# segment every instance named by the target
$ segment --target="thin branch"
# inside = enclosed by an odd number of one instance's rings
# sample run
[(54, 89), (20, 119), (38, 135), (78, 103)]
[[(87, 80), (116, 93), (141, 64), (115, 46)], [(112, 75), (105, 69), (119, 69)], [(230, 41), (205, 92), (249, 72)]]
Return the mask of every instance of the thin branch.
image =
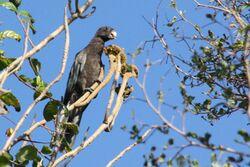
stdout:
[(146, 86), (146, 82), (147, 74), (149, 70), (150, 66), (148, 65), (147, 64), (145, 71), (142, 83), (138, 82), (140, 81), (137, 82), (141, 84), (138, 84), (138, 86), (142, 89), (144, 96), (144, 97), (146, 101), (149, 106), (164, 123), (169, 127), (181, 135), (184, 136), (185, 134), (184, 132), (176, 127), (164, 117), (158, 109), (154, 106), (149, 98), (148, 94), (147, 93)]
[(230, 13), (230, 11), (228, 9), (215, 6), (210, 5), (202, 4), (196, 0), (193, 0), (199, 8), (200, 5), (202, 7), (209, 8), (222, 11), (223, 12)]
[(36, 123), (33, 125), (20, 136), (18, 137), (13, 141), (11, 142), (13, 143), (11, 143), (9, 148), (13, 147), (13, 146), (19, 142), (19, 141), (24, 140), (24, 138), (30, 135), (34, 130), (43, 125), (46, 123), (46, 120), (41, 120), (43, 121), (40, 121)]
[(151, 128), (149, 129), (142, 135), (140, 139), (139, 139), (135, 142), (127, 147), (122, 151), (113, 159), (106, 165), (106, 167), (110, 167), (121, 158), (129, 151), (139, 144), (143, 142), (147, 136), (149, 136), (154, 128)]
[(209, 8), (222, 11), (232, 15), (242, 28), (246, 26), (247, 26), (247, 25), (244, 20), (240, 17), (239, 12), (233, 9), (233, 8), (231, 9), (227, 8), (220, 0), (216, 0), (223, 8), (217, 6), (213, 6), (200, 3), (196, 0), (192, 0), (197, 4), (195, 5), (200, 6), (205, 8)]

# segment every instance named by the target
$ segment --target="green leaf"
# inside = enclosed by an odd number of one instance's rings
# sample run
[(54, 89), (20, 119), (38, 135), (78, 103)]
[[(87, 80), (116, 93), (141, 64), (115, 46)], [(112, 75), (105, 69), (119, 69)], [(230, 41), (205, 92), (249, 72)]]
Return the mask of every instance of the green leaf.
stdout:
[(20, 5), (22, 1), (23, 0), (8, 0), (11, 2), (15, 5), (15, 6), (17, 9)]
[(45, 90), (43, 89), (47, 86), (46, 85), (43, 81), (40, 76), (36, 76), (33, 80), (32, 86), (36, 87), (40, 87), (41, 90)]
[(132, 58), (136, 58), (141, 52), (142, 50), (143, 49), (139, 47), (139, 49), (138, 47), (132, 55), (131, 54)]
[(0, 2), (0, 6), (1, 6), (9, 10), (16, 12), (17, 10), (16, 6), (11, 2)]
[[(34, 100), (39, 97), (42, 92), (44, 91), (45, 87), (43, 86), (38, 86), (36, 89), (38, 90), (33, 94), (33, 98)], [(48, 92), (46, 94), (41, 100), (43, 100), (47, 99), (47, 98), (52, 96), (52, 93)]]
[(13, 106), (15, 109), (15, 110), (19, 112), (21, 109), (20, 104), (17, 98), (10, 92), (5, 92), (7, 93), (4, 93), (0, 95), (0, 99), (7, 105), (9, 106)]
[[(47, 85), (41, 78), (40, 76), (37, 76), (33, 79), (32, 86), (36, 87), (36, 91), (33, 96), (34, 100), (35, 99), (43, 92)], [(46, 96), (45, 96), (41, 99), (43, 100), (47, 98), (52, 96), (53, 95), (49, 92), (47, 92)]]
[(1, 32), (0, 33), (0, 41), (2, 39), (9, 38), (17, 40), (19, 42), (21, 40), (21, 36), (15, 32), (11, 30), (6, 30)]
[(69, 132), (71, 132), (75, 135), (77, 135), (79, 133), (79, 129), (78, 125), (73, 123), (70, 123), (66, 122), (68, 123), (63, 123), (63, 129), (64, 129), (68, 128), (66, 129), (71, 131)]
[(0, 157), (0, 166), (3, 167), (10, 167), (11, 165), (11, 161), (13, 161), (13, 159), (12, 155), (8, 154), (10, 153), (4, 152)]
[(43, 115), (46, 121), (50, 121), (54, 119), (56, 115), (60, 110), (61, 107), (62, 109), (62, 106), (61, 102), (57, 101), (56, 101), (52, 100), (54, 101), (49, 101), (46, 105), (43, 111)]
[(0, 56), (0, 71), (1, 71), (7, 67), (9, 65), (16, 59), (14, 58), (7, 58), (3, 56)]
[(245, 142), (250, 142), (250, 136), (247, 132), (243, 130), (239, 130), (238, 133), (243, 139)]
[(26, 162), (24, 161), (34, 160), (37, 156), (37, 150), (34, 146), (30, 145), (25, 145), (27, 146), (22, 147), (18, 152), (16, 155), (16, 159), (20, 162)]
[(167, 167), (173, 167), (173, 163), (172, 160), (168, 160), (167, 163)]
[(35, 24), (35, 20), (29, 12), (24, 10), (19, 10), (21, 11), (18, 11), (19, 16), (20, 15), (25, 17), (21, 19), (23, 20), (23, 21), (28, 24), (29, 22), (30, 26), (30, 30), (31, 29), (33, 34), (37, 33), (36, 32), (36, 30), (33, 24), (34, 22)]
[(174, 24), (175, 22), (176, 24), (177, 18), (178, 17), (174, 16), (171, 21), (170, 20), (167, 24), (168, 27), (172, 27)]
[(201, 32), (201, 30), (200, 26), (196, 24), (195, 26), (195, 30), (199, 32)]
[(41, 63), (37, 60), (39, 59), (34, 58), (30, 60), (32, 61), (31, 62), (35, 69), (33, 70), (37, 70), (34, 72), (39, 73), (41, 68)]
[(171, 0), (170, 8), (171, 7), (176, 8), (176, 1), (175, 0)]
[(30, 13), (28, 11), (24, 10), (19, 10), (18, 13), (19, 15), (27, 17), (31, 17)]
[(40, 166), (44, 167), (44, 165), (39, 163), (43, 162), (42, 161), (41, 157), (38, 156), (33, 160), (32, 167), (36, 167)]
[(214, 35), (212, 31), (210, 30), (208, 30), (208, 35), (212, 40), (214, 37)]
[(170, 145), (173, 145), (174, 143), (174, 139), (170, 138), (168, 141), (169, 146)]
[(18, 13), (19, 15), (24, 16), (28, 18), (29, 18), (29, 19), (32, 24), (36, 21), (35, 20), (29, 12), (25, 10), (19, 10)]
[(217, 155), (214, 153), (212, 153), (211, 156), (211, 164), (216, 162), (217, 160)]
[(192, 132), (188, 132), (186, 135), (186, 136), (194, 138), (197, 138), (198, 136), (196, 133)]
[(4, 50), (0, 50), (0, 55), (1, 57), (4, 56), (5, 53)]
[(186, 162), (186, 157), (182, 156), (184, 155), (179, 155), (178, 157), (177, 155), (176, 162), (177, 166), (180, 167), (185, 167), (187, 165)]
[(30, 24), (30, 28), (31, 28), (33, 34), (37, 33), (36, 32), (36, 30), (34, 26), (32, 25), (34, 24)]
[(192, 163), (192, 167), (199, 167), (199, 164), (197, 160), (193, 160)]
[(157, 92), (157, 97), (160, 103), (164, 103), (164, 92), (160, 90)]
[(41, 152), (44, 154), (51, 154), (52, 153), (52, 149), (51, 148), (47, 146), (43, 146)]
[(203, 144), (208, 146), (209, 145), (210, 147), (209, 141), (211, 137), (211, 134), (207, 133), (205, 133), (204, 137), (199, 137), (198, 140)]
[(24, 75), (20, 75), (19, 77), (25, 82), (27, 82), (31, 84), (33, 83), (33, 79), (29, 78), (28, 77)]

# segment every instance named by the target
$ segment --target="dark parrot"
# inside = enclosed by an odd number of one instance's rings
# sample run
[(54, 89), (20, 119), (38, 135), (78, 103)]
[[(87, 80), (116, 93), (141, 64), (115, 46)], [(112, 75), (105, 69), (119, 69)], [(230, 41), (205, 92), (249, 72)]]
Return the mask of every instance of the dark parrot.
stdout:
[[(116, 38), (117, 34), (112, 27), (105, 26), (98, 29), (95, 35), (87, 46), (76, 54), (74, 62), (71, 69), (67, 83), (66, 91), (64, 97), (63, 102), (65, 106), (72, 104), (80, 98), (86, 91), (90, 91), (90, 87), (97, 81), (102, 67), (101, 57), (103, 50), (105, 42)], [(64, 122), (76, 124), (79, 126), (81, 119), (82, 115), (84, 111), (88, 105), (86, 105), (75, 109), (69, 112), (68, 116), (63, 120)], [(70, 128), (66, 128), (64, 136), (69, 145), (72, 146), (75, 140), (76, 136)], [(61, 150), (63, 149), (65, 148), (61, 148)]]

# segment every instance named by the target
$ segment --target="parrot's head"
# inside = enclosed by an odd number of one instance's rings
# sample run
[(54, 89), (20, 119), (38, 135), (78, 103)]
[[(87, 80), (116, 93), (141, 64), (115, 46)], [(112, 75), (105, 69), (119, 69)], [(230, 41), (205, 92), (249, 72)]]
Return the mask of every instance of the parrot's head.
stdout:
[(102, 26), (104, 27), (100, 27), (97, 31), (95, 36), (98, 37), (102, 38), (105, 42), (109, 40), (112, 40), (116, 38), (117, 36), (117, 34), (115, 30), (111, 27), (107, 26)]

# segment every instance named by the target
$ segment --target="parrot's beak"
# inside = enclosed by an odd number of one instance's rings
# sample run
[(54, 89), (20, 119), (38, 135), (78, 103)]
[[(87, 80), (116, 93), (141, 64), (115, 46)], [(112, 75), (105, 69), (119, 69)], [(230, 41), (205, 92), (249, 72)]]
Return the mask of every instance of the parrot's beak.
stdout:
[(113, 32), (112, 30), (109, 36), (110, 39), (115, 39), (117, 36), (117, 32), (113, 30)]

